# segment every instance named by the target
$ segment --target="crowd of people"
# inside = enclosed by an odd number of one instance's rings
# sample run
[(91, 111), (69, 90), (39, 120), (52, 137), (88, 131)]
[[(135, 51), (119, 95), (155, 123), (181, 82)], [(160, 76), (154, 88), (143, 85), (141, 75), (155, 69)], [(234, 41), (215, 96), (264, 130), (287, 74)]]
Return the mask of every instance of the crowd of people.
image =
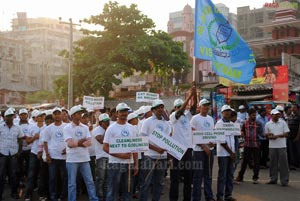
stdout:
[[(222, 118), (216, 122), (209, 114), (211, 110), (209, 100), (202, 98), (198, 104), (196, 100), (196, 90), (192, 87), (192, 92), (186, 100), (178, 99), (174, 101), (174, 107), (169, 116), (164, 103), (161, 99), (154, 100), (152, 105), (144, 106), (133, 112), (126, 103), (120, 103), (114, 108), (109, 111), (104, 109), (96, 112), (77, 105), (68, 110), (64, 108), (56, 107), (50, 110), (33, 110), (21, 109), (17, 112), (13, 107), (3, 111), (0, 128), (0, 201), (2, 201), (4, 188), (10, 187), (11, 198), (20, 199), (24, 197), (25, 201), (33, 200), (33, 193), (36, 188), (40, 200), (64, 200), (75, 201), (79, 193), (86, 192), (90, 201), (116, 201), (120, 199), (126, 201), (136, 198), (142, 201), (146, 201), (150, 198), (149, 189), (152, 193), (151, 200), (159, 201), (164, 188), (164, 180), (169, 168), (170, 180), (169, 200), (176, 201), (180, 198), (179, 184), (183, 183), (183, 200), (202, 201), (202, 182), (205, 201), (236, 201), (233, 195), (234, 183), (238, 184), (243, 181), (245, 171), (249, 164), (253, 170), (253, 184), (259, 184), (259, 168), (270, 168), (270, 181), (266, 184), (275, 184), (279, 181), (283, 187), (288, 186), (289, 180), (289, 170), (299, 168), (300, 162), (299, 124), (300, 126), (299, 108), (297, 104), (283, 108), (280, 104), (269, 112), (265, 107), (247, 109), (244, 105), (239, 106), (238, 113), (228, 105), (223, 105), (221, 109)], [(149, 151), (134, 153), (110, 153), (110, 143), (112, 138), (122, 138), (143, 136), (148, 137), (157, 128), (163, 133), (170, 136), (188, 148), (180, 161), (167, 153), (165, 149), (149, 141)], [(239, 123), (241, 130), (241, 135), (226, 135), (224, 142), (204, 144), (193, 144), (193, 131), (209, 131), (220, 127), (224, 123)], [(212, 173), (216, 157), (218, 165), (217, 185), (216, 192), (212, 191)], [(239, 169), (234, 176), (240, 158), (244, 158)]]

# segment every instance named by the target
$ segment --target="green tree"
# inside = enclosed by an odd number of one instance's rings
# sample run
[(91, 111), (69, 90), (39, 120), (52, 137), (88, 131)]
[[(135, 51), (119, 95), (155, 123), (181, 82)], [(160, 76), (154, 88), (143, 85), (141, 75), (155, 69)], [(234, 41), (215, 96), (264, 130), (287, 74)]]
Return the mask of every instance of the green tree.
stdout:
[[(76, 96), (88, 95), (92, 93), (96, 94), (98, 90), (102, 96), (108, 97), (109, 93), (113, 88), (113, 85), (118, 85), (121, 81), (120, 77), (132, 76), (134, 72), (144, 73), (153, 71), (163, 77), (168, 77), (173, 71), (180, 72), (182, 68), (191, 68), (188, 62), (187, 55), (183, 50), (181, 43), (173, 41), (169, 34), (161, 31), (154, 31), (155, 26), (152, 20), (143, 14), (137, 9), (137, 5), (133, 4), (128, 7), (120, 5), (116, 2), (110, 2), (104, 5), (103, 13), (83, 20), (86, 23), (95, 25), (102, 28), (101, 30), (82, 30), (85, 35), (81, 40), (75, 43), (74, 54), (74, 68), (73, 72), (74, 94)], [(55, 81), (56, 88), (56, 92), (66, 92), (67, 83), (62, 83), (65, 79)], [(62, 52), (67, 57), (67, 52)]]

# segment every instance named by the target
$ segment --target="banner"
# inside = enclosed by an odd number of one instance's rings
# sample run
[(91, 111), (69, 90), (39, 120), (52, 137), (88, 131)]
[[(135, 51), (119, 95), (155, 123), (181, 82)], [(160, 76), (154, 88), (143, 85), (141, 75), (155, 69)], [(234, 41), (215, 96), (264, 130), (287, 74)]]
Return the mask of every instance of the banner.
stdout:
[(155, 93), (147, 92), (136, 92), (136, 102), (142, 102), (151, 103), (154, 101), (152, 100), (159, 99), (159, 94)]
[(172, 137), (165, 134), (160, 131), (156, 130), (155, 130), (150, 134), (149, 139), (149, 141), (153, 142), (153, 143), (161, 148), (166, 150), (167, 152), (178, 160), (181, 160), (187, 149), (187, 147), (186, 147), (175, 140)]
[(241, 136), (239, 135), (241, 135), (241, 131), (240, 124), (238, 123), (224, 123), (222, 124), (218, 124), (217, 128), (215, 129), (218, 131), (223, 131), (225, 135)]
[(83, 99), (83, 107), (84, 107), (88, 108), (92, 110), (97, 109), (103, 109), (104, 107), (104, 97), (98, 97), (84, 96)]
[(127, 138), (121, 137), (123, 138), (111, 138), (109, 141), (109, 153), (127, 153), (144, 152), (149, 150), (149, 142), (148, 137), (137, 137)]
[(225, 132), (223, 131), (216, 130), (213, 130), (209, 131), (193, 131), (193, 144), (205, 144), (214, 143), (212, 144), (220, 143), (224, 143), (225, 141)]
[(238, 83), (248, 84), (251, 80), (256, 62), (252, 51), (247, 44), (234, 29), (211, 1), (212, 0), (196, 0), (195, 28), (194, 37), (195, 44), (194, 53), (195, 57), (206, 60), (211, 60), (213, 69), (217, 75), (221, 76)]

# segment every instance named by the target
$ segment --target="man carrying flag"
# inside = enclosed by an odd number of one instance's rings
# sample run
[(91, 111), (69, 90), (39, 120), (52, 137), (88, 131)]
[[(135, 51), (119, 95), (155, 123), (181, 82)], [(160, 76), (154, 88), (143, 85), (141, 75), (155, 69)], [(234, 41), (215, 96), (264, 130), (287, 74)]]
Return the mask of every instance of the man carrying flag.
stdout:
[(196, 0), (195, 30), (195, 37), (194, 39), (195, 43), (194, 54), (196, 58), (212, 61), (212, 69), (219, 75), (237, 83), (249, 84), (252, 78), (256, 64), (253, 53), (246, 42), (241, 37), (233, 28), (212, 2), (209, 0)]

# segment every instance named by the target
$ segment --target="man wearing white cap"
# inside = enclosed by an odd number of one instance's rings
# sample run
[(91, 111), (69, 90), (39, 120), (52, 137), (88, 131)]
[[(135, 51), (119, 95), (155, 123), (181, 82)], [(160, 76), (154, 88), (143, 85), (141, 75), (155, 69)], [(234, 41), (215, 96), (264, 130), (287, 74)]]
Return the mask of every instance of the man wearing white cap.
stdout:
[(170, 115), (170, 121), (172, 128), (172, 138), (179, 142), (188, 148), (184, 155), (180, 161), (173, 157), (172, 158), (172, 164), (170, 172), (170, 177), (171, 181), (170, 185), (169, 198), (170, 201), (177, 201), (179, 197), (179, 192), (180, 176), (183, 176), (184, 180), (184, 184), (183, 193), (184, 200), (191, 200), (191, 195), (192, 173), (192, 166), (191, 168), (192, 160), (192, 131), (190, 121), (192, 119), (192, 115), (190, 111), (185, 109), (191, 98), (196, 95), (196, 89), (194, 86), (190, 95), (184, 102), (182, 99), (176, 99), (174, 102), (174, 107), (175, 111)]
[(246, 121), (248, 118), (248, 114), (244, 105), (240, 105), (238, 109), (239, 109), (239, 113), (238, 111), (237, 116), (241, 124), (242, 125), (244, 121)]
[[(107, 128), (103, 142), (104, 143), (103, 148), (104, 151), (109, 154), (108, 184), (109, 188), (107, 194), (106, 201), (114, 201), (118, 200), (119, 189), (122, 189), (122, 200), (127, 201), (131, 200), (132, 195), (133, 181), (133, 177), (138, 174), (138, 158), (137, 153), (109, 153), (110, 138), (121, 138), (136, 137), (137, 135), (136, 131), (133, 126), (127, 123), (128, 111), (130, 109), (126, 103), (119, 103), (116, 108), (117, 116), (117, 121)], [(134, 172), (131, 171), (134, 169)], [(130, 188), (127, 186), (130, 185)]]
[(280, 112), (280, 119), (286, 121), (284, 113), (284, 107), (280, 105), (278, 105), (274, 108)]
[(38, 156), (39, 140), (41, 131), (47, 127), (44, 123), (44, 115), (42, 112), (38, 111), (37, 110), (35, 119), (36, 123), (35, 125), (31, 126), (30, 132), (26, 135), (26, 140), (27, 144), (32, 144), (29, 162), (29, 169), (27, 182), (25, 192), (25, 201), (29, 201), (33, 198), (32, 197), (33, 190), (38, 179), (39, 167), (40, 162)]
[[(160, 200), (160, 197), (163, 190), (163, 183), (164, 177), (167, 167), (167, 155), (166, 150), (150, 142), (149, 147), (150, 150), (144, 153), (144, 156), (141, 173), (142, 180), (141, 182), (140, 197), (139, 201), (147, 201), (148, 197), (148, 193), (151, 182), (152, 182), (152, 200), (156, 201)], [(165, 120), (163, 116), (164, 110), (164, 102), (160, 99), (155, 99), (152, 104), (152, 109), (153, 115), (144, 121), (141, 130), (141, 135), (145, 136), (149, 136), (156, 128), (161, 132), (167, 135), (171, 135), (171, 128), (169, 122)]]
[(21, 154), (22, 146), (22, 139), (24, 135), (20, 127), (13, 124), (14, 112), (11, 110), (7, 110), (4, 115), (5, 121), (4, 123), (0, 125), (0, 182), (0, 200), (2, 200), (2, 196), (4, 189), (6, 167), (8, 166), (9, 170), (11, 186), (11, 195), (13, 199), (19, 199), (18, 192), (17, 174), (18, 162), (17, 155)]
[[(51, 124), (44, 130), (42, 140), (44, 146), (44, 150), (46, 157), (46, 162), (48, 163), (49, 179), (49, 185), (50, 201), (56, 201), (58, 198), (62, 200), (67, 197), (67, 180), (66, 161), (66, 157), (65, 152), (66, 146), (64, 141), (63, 130), (67, 124), (62, 122), (62, 111), (60, 107), (55, 107), (52, 111), (52, 115), (55, 122)], [(59, 172), (61, 181), (60, 182), (62, 189), (62, 191), (58, 193), (56, 188), (57, 180), (57, 174)]]
[(108, 187), (108, 173), (107, 175), (108, 169), (108, 156), (109, 156), (103, 149), (103, 140), (107, 129), (110, 124), (110, 119), (108, 114), (104, 113), (102, 113), (99, 117), (99, 126), (95, 127), (93, 130), (92, 134), (93, 136), (96, 140), (95, 144), (96, 160), (96, 169), (95, 173), (96, 177), (96, 193), (99, 199), (99, 201), (104, 201), (106, 198)]
[(271, 112), (271, 120), (265, 124), (265, 134), (269, 139), (269, 146), (270, 168), (270, 181), (266, 184), (277, 184), (278, 176), (278, 170), (280, 173), (280, 178), (281, 184), (283, 187), (288, 186), (289, 178), (289, 171), (287, 158), (286, 143), (286, 139), (288, 136), (288, 132), (291, 132), (290, 131), (286, 122), (279, 119), (281, 114), (280, 113), (277, 109), (273, 109)]
[[(233, 188), (234, 170), (234, 162), (236, 158), (235, 141), (235, 136), (230, 135), (226, 135), (225, 138), (225, 142), (223, 143), (217, 143), (217, 151), (219, 171), (218, 170), (217, 189), (217, 200), (223, 200), (223, 196), (225, 201), (236, 201), (236, 199), (232, 197)], [(230, 106), (228, 105), (223, 105), (221, 109), (222, 115), (222, 119), (221, 119), (216, 123), (215, 128), (219, 128), (219, 127), (223, 126), (223, 123), (230, 123), (231, 114), (232, 110)], [(224, 193), (225, 190), (225, 195)]]
[[(22, 182), (27, 176), (29, 165), (29, 160), (30, 152), (32, 144), (27, 144), (25, 139), (23, 139), (22, 142), (22, 152), (19, 158), (19, 163), (20, 167), (19, 177), (18, 179)], [(28, 123), (28, 113), (27, 109), (21, 109), (19, 110), (19, 114), (20, 120), (19, 125), (21, 128), (25, 136), (29, 134), (30, 128), (33, 125)]]
[(72, 122), (66, 125), (63, 130), (64, 140), (67, 144), (66, 153), (66, 163), (68, 178), (68, 201), (76, 201), (76, 178), (79, 170), (84, 180), (89, 197), (89, 201), (98, 201), (96, 194), (95, 187), (93, 179), (89, 162), (90, 158), (88, 148), (91, 144), (91, 136), (88, 127), (80, 122), (84, 108), (80, 105), (75, 105), (70, 110), (70, 115), (72, 119)]
[[(194, 170), (193, 175), (193, 201), (200, 201), (202, 196), (201, 190), (202, 180), (204, 184), (205, 200), (209, 201), (214, 200), (212, 189), (212, 171), (214, 160), (214, 152), (213, 154), (214, 144), (195, 144), (193, 148), (194, 152), (193, 153)], [(200, 109), (200, 113), (194, 116), (191, 121), (191, 125), (193, 130), (202, 131), (210, 131), (214, 129), (214, 121), (212, 117), (208, 113), (210, 109), (210, 102), (206, 99), (202, 99), (199, 103)]]

